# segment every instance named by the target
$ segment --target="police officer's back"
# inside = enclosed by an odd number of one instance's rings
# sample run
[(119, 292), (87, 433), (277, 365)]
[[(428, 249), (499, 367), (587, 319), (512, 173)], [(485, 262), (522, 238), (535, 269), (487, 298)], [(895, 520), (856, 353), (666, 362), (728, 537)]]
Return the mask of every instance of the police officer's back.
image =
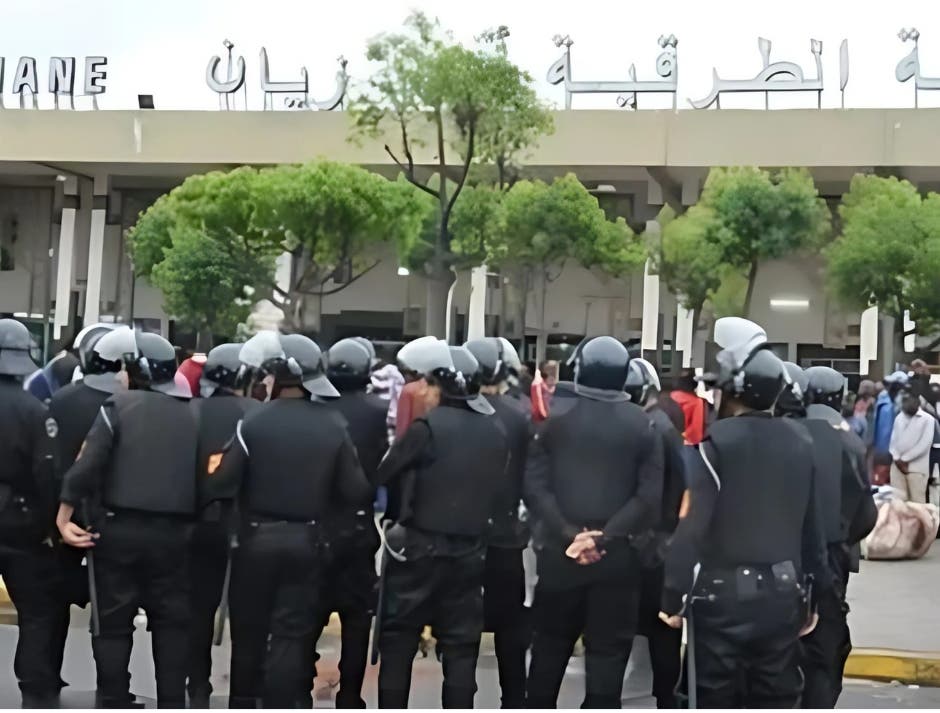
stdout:
[(0, 469), (0, 575), (17, 610), (19, 633), (13, 667), (23, 698), (23, 707), (53, 707), (60, 688), (59, 667), (48, 649), (58, 610), (58, 599), (47, 583), (53, 579), (49, 574), (54, 566), (51, 550), (42, 543), (51, 531), (54, 490), (51, 453), (45, 406), (31, 394), (23, 389), (22, 379), (37, 369), (31, 355), (33, 343), (27, 327), (14, 320), (0, 318)]
[[(222, 598), (232, 531), (231, 512), (219, 504), (204, 512), (194, 531), (190, 549), (190, 577), (192, 614), (187, 688), (191, 708), (208, 708), (212, 689), (210, 682), (211, 666), (211, 652), (216, 612)], [(222, 344), (209, 351), (200, 379), (200, 397), (190, 402), (198, 424), (197, 478), (202, 482), (211, 477), (225, 448), (234, 439), (237, 424), (256, 402), (243, 396), (244, 368), (239, 359), (241, 344)]]
[[(337, 502), (328, 524), (330, 547), (327, 570), (323, 579), (322, 622), (325, 627), (331, 612), (338, 611), (341, 623), (340, 683), (335, 702), (338, 708), (365, 708), (361, 693), (367, 662), (370, 627), (375, 608), (376, 554), (379, 544), (372, 503), (353, 505)], [(356, 339), (344, 339), (333, 345), (327, 353), (327, 376), (340, 392), (339, 398), (328, 401), (328, 406), (343, 417), (366, 477), (372, 482), (382, 457), (387, 449), (387, 403), (377, 396), (367, 392), (374, 353), (371, 343)]]
[[(131, 652), (133, 623), (138, 607), (145, 607), (152, 632), (159, 705), (181, 707), (185, 702), (185, 656), (189, 610), (186, 562), (196, 503), (196, 425), (185, 394), (178, 391), (173, 379), (177, 359), (173, 347), (158, 335), (118, 328), (102, 336), (98, 344), (106, 352), (122, 354), (131, 390), (112, 395), (101, 408), (74, 465), (65, 474), (57, 523), (66, 543), (79, 547), (94, 547), (100, 632), (92, 637), (101, 703), (106, 706), (128, 706), (133, 700), (129, 690), (128, 666)], [(95, 537), (71, 521), (75, 508), (89, 504), (101, 505), (93, 518)], [(88, 510), (83, 506), (79, 518), (88, 526)]]
[(845, 599), (849, 573), (853, 565), (853, 550), (857, 552), (858, 542), (871, 531), (877, 518), (877, 512), (870, 492), (864, 459), (864, 446), (835, 409), (842, 401), (845, 380), (841, 374), (828, 367), (811, 367), (804, 373), (801, 385), (804, 397), (806, 418), (802, 422), (810, 433), (818, 459), (818, 492), (829, 565), (832, 575), (832, 586), (819, 600), (819, 623), (814, 631), (802, 640), (805, 687), (802, 700), (803, 708), (834, 708), (841, 692), (844, 665), (851, 648)]
[[(796, 655), (799, 630), (808, 619), (804, 575), (814, 575), (818, 591), (828, 585), (818, 513), (815, 508), (813, 445), (805, 432), (786, 419), (774, 419), (769, 412), (785, 385), (784, 364), (766, 348), (766, 335), (760, 327), (744, 320), (727, 318), (716, 323), (716, 341), (725, 348), (718, 356), (720, 371), (715, 382), (721, 390), (721, 416), (689, 462), (690, 509), (678, 527), (666, 558), (666, 574), (662, 607), (671, 624), (680, 625), (677, 616), (691, 605), (695, 638), (694, 654), (698, 670), (697, 703), (703, 707), (793, 707), (803, 686)], [(694, 565), (702, 567), (697, 579), (693, 579)]]
[(382, 662), (379, 679), (379, 707), (407, 708), (411, 679), (411, 667), (423, 625), (432, 624), (444, 661), (443, 707), (471, 708), (476, 687), (475, 670), (483, 624), (483, 585), (486, 539), (508, 456), (507, 442), (488, 402), (472, 391), (472, 372), (479, 368), (473, 355), (461, 347), (464, 372), (457, 371), (448, 345), (430, 336), (405, 345), (399, 354), (399, 361), (441, 388), (440, 405), (413, 422), (400, 441), (396, 442), (378, 470), (378, 483), (401, 479), (403, 495), (398, 523), (389, 529), (386, 546), (391, 556), (386, 565), (379, 645)]
[(237, 426), (236, 438), (215, 474), (207, 480), (203, 500), (237, 499), (240, 516), (238, 544), (234, 554), (230, 595), (232, 638), (230, 707), (254, 707), (260, 698), (266, 707), (295, 707), (309, 697), (311, 674), (308, 647), (317, 624), (319, 587), (322, 570), (322, 521), (335, 501), (368, 504), (372, 491), (362, 472), (343, 419), (320, 402), (312, 400), (339, 396), (323, 373), (322, 355), (316, 344), (304, 336), (261, 332), (242, 346), (240, 361), (255, 369), (273, 399), (251, 411)]
[(661, 383), (654, 367), (642, 358), (631, 359), (630, 371), (625, 388), (632, 402), (642, 407), (650, 419), (663, 444), (663, 497), (658, 522), (645, 533), (632, 539), (644, 569), (641, 585), (638, 632), (647, 638), (653, 675), (652, 691), (659, 708), (676, 708), (674, 692), (681, 673), (681, 632), (668, 626), (658, 618), (663, 582), (663, 557), (667, 543), (677, 526), (681, 504), (685, 490), (683, 425), (677, 425), (661, 406), (666, 395), (661, 393)]
[(471, 340), (464, 346), (477, 358), (482, 386), (481, 391), (492, 406), (505, 434), (509, 450), (509, 462), (500, 486), (493, 518), (494, 522), (488, 541), (484, 588), (484, 611), (485, 631), (493, 631), (501, 694), (501, 703), (504, 708), (523, 708), (525, 701), (526, 654), (530, 640), (529, 611), (524, 605), (526, 592), (523, 553), (530, 539), (529, 527), (519, 518), (528, 446), (531, 436), (530, 407), (510, 392), (509, 379), (519, 360), (511, 345), (496, 338)]
[(584, 707), (619, 707), (622, 680), (637, 622), (640, 568), (628, 538), (642, 533), (657, 522), (661, 505), (663, 473), (662, 441), (642, 409), (629, 401), (624, 389), (629, 367), (629, 353), (621, 343), (610, 337), (596, 337), (580, 346), (575, 356), (575, 383), (556, 386), (550, 418), (541, 426), (530, 447), (525, 487), (526, 503), (532, 513), (539, 572), (535, 596), (535, 631), (528, 685), (528, 703), (534, 707), (554, 707), (574, 642), (584, 634), (587, 678)]

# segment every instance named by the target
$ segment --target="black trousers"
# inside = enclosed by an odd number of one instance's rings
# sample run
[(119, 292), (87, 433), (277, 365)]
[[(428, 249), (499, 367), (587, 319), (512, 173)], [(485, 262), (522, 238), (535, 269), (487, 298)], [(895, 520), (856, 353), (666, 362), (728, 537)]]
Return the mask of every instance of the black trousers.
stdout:
[(637, 626), (639, 584), (635, 579), (583, 580), (575, 587), (561, 589), (548, 587), (542, 579), (536, 587), (534, 606), (534, 629), (531, 660), (527, 686), (527, 705), (531, 708), (555, 708), (558, 695), (575, 642), (583, 634), (585, 649), (586, 690), (582, 708), (620, 708), (623, 679)]
[(522, 556), (523, 549), (492, 547), (487, 548), (485, 567), (484, 588), (484, 630), (493, 632), (503, 708), (525, 708), (526, 654), (531, 640), (528, 612), (525, 606), (525, 575)]
[(681, 655), (682, 629), (673, 629), (659, 619), (663, 584), (663, 568), (654, 569), (643, 569), (641, 576), (638, 633), (646, 637), (648, 641), (653, 678), (652, 692), (657, 702), (657, 707), (663, 709), (672, 709), (677, 707), (675, 691), (680, 679), (682, 666)]
[(798, 633), (803, 623), (803, 607), (797, 595), (782, 595), (770, 593), (743, 602), (734, 596), (716, 596), (714, 601), (702, 600), (695, 601), (692, 608), (695, 646), (694, 651), (697, 670), (697, 702), (699, 708), (793, 708), (798, 704), (803, 681), (799, 666)]
[(13, 669), (25, 701), (30, 700), (38, 702), (57, 695), (63, 685), (60, 676), (62, 653), (56, 642), (64, 636), (62, 622), (64, 610), (66, 632), (68, 624), (68, 609), (59, 596), (57, 568), (54, 550), (38, 544), (30, 548), (19, 550), (0, 549), (0, 574), (3, 578), (9, 596), (17, 611), (18, 637), (14, 658)]
[(210, 682), (212, 660), (211, 656), (216, 613), (221, 601), (229, 550), (228, 535), (224, 525), (213, 522), (196, 524), (191, 544), (189, 564), (190, 592), (190, 601), (192, 620), (190, 629), (188, 675), (187, 686), (191, 707), (207, 707), (213, 689)]
[(333, 551), (322, 577), (318, 640), (333, 611), (339, 614), (341, 626), (341, 657), (339, 662), (340, 682), (335, 704), (337, 708), (366, 708), (361, 693), (368, 659), (371, 624), (376, 604), (376, 586), (377, 580), (375, 554), (376, 550), (371, 541)]
[(801, 704), (803, 708), (834, 708), (841, 694), (844, 666), (852, 647), (847, 618), (849, 609), (846, 600), (849, 571), (848, 547), (830, 544), (828, 551), (828, 561), (833, 574), (833, 586), (818, 599), (819, 621), (814, 631), (800, 640), (801, 655), (801, 666), (805, 680)]
[(186, 655), (190, 617), (187, 558), (192, 525), (183, 519), (143, 513), (107, 513), (99, 525), (100, 538), (94, 549), (100, 628), (100, 635), (92, 638), (92, 646), (96, 664), (99, 700), (102, 707), (125, 707), (131, 702), (129, 664), (133, 643), (134, 619), (140, 606), (146, 611), (152, 638), (152, 651), (155, 669), (158, 707), (180, 708), (185, 706)]
[(485, 562), (485, 547), (481, 545), (463, 553), (446, 556), (439, 554), (422, 556), (406, 562), (388, 561), (385, 573), (385, 592), (382, 613), (382, 627), (379, 644), (381, 663), (379, 678), (379, 708), (407, 708), (410, 690), (413, 661), (418, 648), (421, 631), (426, 624), (433, 627), (443, 668), (442, 704), (444, 708), (472, 708), (476, 688), (476, 668), (483, 625), (483, 597), (482, 590)]
[(319, 534), (316, 526), (304, 523), (274, 522), (253, 522), (241, 527), (238, 546), (233, 553), (230, 605), (232, 645), (229, 704), (231, 708), (255, 708), (260, 699), (264, 707), (293, 708), (310, 700), (312, 673), (310, 666), (311, 641), (317, 621), (320, 560)]

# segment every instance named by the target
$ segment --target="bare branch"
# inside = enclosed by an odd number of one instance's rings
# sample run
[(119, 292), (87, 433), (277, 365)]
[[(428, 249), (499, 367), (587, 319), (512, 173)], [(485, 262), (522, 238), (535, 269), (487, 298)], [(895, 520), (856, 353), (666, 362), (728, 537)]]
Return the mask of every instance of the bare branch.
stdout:
[(406, 179), (415, 187), (436, 198), (440, 197), (439, 192), (425, 185), (417, 180), (412, 169), (410, 169), (401, 162), (394, 154), (387, 143), (384, 148), (388, 154), (405, 175)]
[(339, 286), (330, 290), (322, 290), (323, 286), (329, 278), (324, 279), (319, 286), (321, 288), (315, 291), (305, 290), (297, 290), (302, 294), (321, 296), (327, 296), (338, 293), (371, 271), (381, 263), (381, 260), (378, 260), (366, 268), (346, 282)]
[(447, 206), (447, 213), (450, 213), (466, 182), (469, 172), (474, 153), (475, 131), (476, 121), (471, 121), (468, 127), (468, 135), (466, 152), (461, 179), (457, 184), (453, 194), (450, 199)]

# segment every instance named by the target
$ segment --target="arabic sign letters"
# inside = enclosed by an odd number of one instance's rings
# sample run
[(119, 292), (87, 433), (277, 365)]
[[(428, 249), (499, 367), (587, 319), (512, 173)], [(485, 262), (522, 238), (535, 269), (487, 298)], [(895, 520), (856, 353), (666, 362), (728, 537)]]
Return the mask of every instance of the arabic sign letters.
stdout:
[(899, 82), (905, 82), (913, 77), (915, 81), (915, 108), (918, 108), (918, 95), (920, 90), (940, 90), (940, 77), (925, 77), (921, 75), (920, 68), (918, 50), (919, 31), (915, 28), (903, 29), (897, 34), (903, 43), (910, 40), (914, 42), (914, 47), (910, 54), (903, 58), (896, 67), (896, 77)]
[[(263, 93), (263, 106), (265, 110), (274, 109), (274, 95), (284, 95), (284, 105), (289, 109), (314, 109), (328, 111), (341, 106), (348, 83), (348, 76), (346, 72), (347, 61), (342, 56), (338, 58), (340, 69), (336, 76), (336, 88), (333, 95), (326, 100), (318, 101), (310, 97), (307, 67), (300, 67), (300, 80), (290, 81), (272, 81), (267, 50), (263, 46), (260, 51), (259, 63), (260, 86)], [(235, 45), (227, 39), (223, 42), (227, 52), (226, 74), (224, 79), (218, 79), (218, 70), (222, 60), (218, 55), (214, 56), (210, 59), (206, 69), (206, 82), (210, 89), (218, 94), (220, 109), (230, 110), (236, 108), (236, 98), (239, 91), (246, 88), (246, 64), (243, 56), (239, 56), (233, 65), (232, 51)], [(247, 95), (243, 92), (244, 106), (247, 110)]]

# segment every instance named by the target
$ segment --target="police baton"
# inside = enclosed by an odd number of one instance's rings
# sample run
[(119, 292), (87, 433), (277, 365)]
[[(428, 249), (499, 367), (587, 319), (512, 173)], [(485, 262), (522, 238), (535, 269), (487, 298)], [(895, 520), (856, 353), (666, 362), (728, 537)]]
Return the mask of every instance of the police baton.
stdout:
[[(100, 622), (95, 571), (95, 563), (93, 547), (85, 549), (85, 557), (87, 570), (89, 589), (89, 602), (91, 610), (91, 632), (93, 637), (100, 636)], [(82, 501), (82, 517), (87, 531), (91, 532), (92, 528), (92, 524), (87, 499)]]
[(233, 550), (238, 547), (237, 536), (233, 533), (230, 538), (229, 542), (228, 553), (220, 603), (218, 608), (216, 624), (214, 629), (213, 642), (213, 646), (221, 646), (223, 639), (225, 624), (228, 614), (228, 602), (232, 568)]
[(385, 532), (390, 522), (385, 520), (380, 528), (381, 552), (379, 570), (378, 590), (375, 614), (373, 620), (371, 646), (370, 661), (373, 666), (377, 664), (380, 656), (379, 643), (382, 627), (382, 617), (385, 594), (385, 578), (388, 559), (389, 555), (386, 542)]

